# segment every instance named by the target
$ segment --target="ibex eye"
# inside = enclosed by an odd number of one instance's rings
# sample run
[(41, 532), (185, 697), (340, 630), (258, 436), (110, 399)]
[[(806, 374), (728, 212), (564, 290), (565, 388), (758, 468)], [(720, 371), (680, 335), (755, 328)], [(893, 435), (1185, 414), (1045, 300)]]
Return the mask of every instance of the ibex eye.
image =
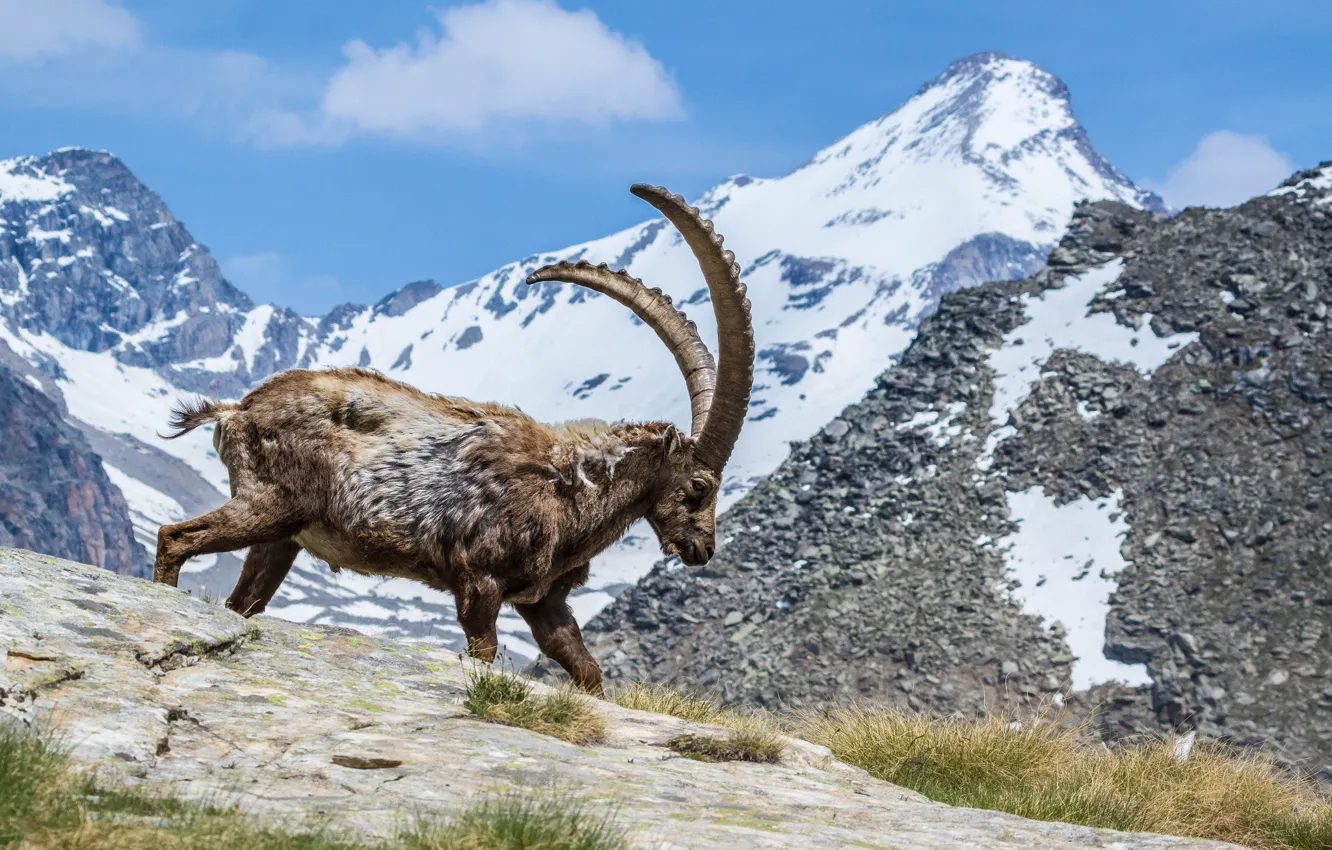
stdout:
[(700, 496), (707, 490), (707, 482), (702, 479), (695, 478), (690, 480), (688, 487), (691, 494), (695, 496)]

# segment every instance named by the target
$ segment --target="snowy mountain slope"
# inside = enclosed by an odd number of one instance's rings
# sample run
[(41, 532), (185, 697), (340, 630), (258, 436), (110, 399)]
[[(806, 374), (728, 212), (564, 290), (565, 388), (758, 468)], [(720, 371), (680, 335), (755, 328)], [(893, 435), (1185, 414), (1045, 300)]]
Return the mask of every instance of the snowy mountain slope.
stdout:
[[(711, 340), (714, 328), (706, 290), (687, 248), (663, 220), (651, 220), (604, 238), (515, 262), (470, 283), (443, 289), (428, 281), (411, 285), (369, 308), (346, 305), (318, 319), (254, 304), (221, 281), (205, 251), (162, 211), (145, 201), (98, 207), (87, 199), (104, 194), (82, 177), (76, 152), (0, 165), (0, 217), (19, 224), (0, 235), (0, 296), (7, 310), (0, 339), (33, 364), (48, 364), (73, 418), (158, 450), (181, 463), (180, 481), (204, 479), (225, 493), (225, 475), (202, 431), (174, 444), (153, 437), (179, 388), (233, 396), (261, 377), (286, 366), (368, 365), (432, 391), (515, 403), (542, 419), (589, 417), (687, 420), (685, 387), (668, 352), (627, 311), (605, 298), (561, 284), (524, 285), (525, 273), (548, 261), (582, 259), (619, 266), (672, 294)], [(730, 178), (697, 201), (736, 253), (752, 296), (759, 359), (750, 418), (728, 469), (725, 506), (785, 458), (788, 442), (810, 436), (838, 410), (865, 393), (945, 292), (986, 280), (1020, 278), (1040, 266), (1080, 198), (1112, 198), (1138, 206), (1159, 207), (1093, 151), (1074, 117), (1064, 84), (1036, 66), (998, 54), (980, 54), (955, 63), (901, 107), (819, 152), (805, 166), (779, 179)], [(451, 601), (419, 586), (338, 576), (303, 560), (284, 589), (285, 615), (421, 634), (447, 628)], [(111, 310), (132, 316), (97, 333), (72, 334), (56, 321), (33, 319), (33, 277), (88, 266), (85, 277), (104, 289), (127, 281)], [(659, 556), (649, 531), (635, 528), (626, 542), (594, 562), (593, 590), (577, 602), (587, 617), (611, 599), (607, 591), (633, 581)], [(174, 515), (182, 497), (122, 464), (117, 473), (141, 483), (124, 485), (143, 533)], [(95, 243), (107, 233), (144, 228), (173, 236), (151, 256), (161, 268), (135, 279), (124, 271), (137, 246), (128, 240), (118, 261)], [(236, 564), (224, 560), (193, 579), (224, 593)], [(120, 301), (147, 305), (128, 311)]]

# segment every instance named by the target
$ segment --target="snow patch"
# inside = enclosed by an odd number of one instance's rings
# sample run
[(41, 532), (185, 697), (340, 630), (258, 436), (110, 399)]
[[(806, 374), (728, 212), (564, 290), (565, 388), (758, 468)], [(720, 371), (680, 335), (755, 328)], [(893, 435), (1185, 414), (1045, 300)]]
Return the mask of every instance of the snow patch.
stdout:
[(119, 210), (112, 208), (101, 209), (85, 205), (81, 205), (77, 210), (84, 215), (91, 215), (101, 227), (106, 228), (114, 227), (117, 221), (128, 222), (130, 218)]
[(125, 337), (121, 345), (149, 342), (157, 342), (165, 339), (170, 330), (183, 324), (189, 320), (189, 314), (183, 309), (171, 317), (156, 320), (145, 325), (134, 333)]
[(949, 404), (942, 410), (931, 410), (918, 412), (909, 420), (894, 427), (896, 431), (903, 431), (923, 428), (937, 446), (943, 447), (954, 437), (960, 436), (963, 432), (963, 426), (953, 424), (954, 420), (965, 411), (967, 406), (964, 402), (954, 402)]
[(243, 356), (243, 360), (247, 368), (253, 368), (256, 355), (265, 342), (267, 328), (275, 311), (271, 305), (261, 305), (250, 311), (246, 316), (244, 325), (234, 338), (234, 346)]
[(180, 369), (194, 369), (213, 372), (228, 372), (234, 370), (238, 363), (235, 353), (237, 349), (233, 346), (221, 355), (193, 360), (178, 364)]
[(328, 610), (323, 606), (307, 603), (279, 604), (275, 601), (267, 608), (265, 613), (291, 622), (302, 623), (308, 623)]
[(358, 600), (349, 604), (341, 606), (337, 610), (347, 615), (360, 618), (383, 619), (388, 619), (394, 616), (394, 612), (383, 606), (367, 600)]
[[(1321, 191), (1332, 191), (1332, 164), (1323, 168), (1312, 177), (1302, 180), (1291, 186), (1284, 186), (1270, 192), (1269, 196), (1293, 195), (1302, 200), (1306, 197), (1310, 190)], [(1327, 204), (1331, 199), (1323, 199), (1319, 204)]]
[(0, 160), (0, 203), (43, 202), (55, 201), (63, 196), (74, 192), (75, 188), (59, 177), (37, 170), (35, 174), (20, 173), (20, 169), (36, 169), (37, 159), (30, 157), (24, 157), (16, 159)]
[[(133, 477), (103, 460), (103, 466), (112, 484), (122, 492), (129, 506), (131, 522), (136, 540), (151, 553), (156, 551), (158, 530), (162, 525), (180, 522), (188, 518), (187, 513), (177, 501)], [(195, 572), (206, 568), (192, 560), (187, 566), (196, 566)]]
[(525, 626), (516, 632), (501, 630), (502, 636), (499, 642), (500, 652), (517, 661), (534, 661), (540, 656), (540, 650), (533, 644), (517, 636), (526, 632)]
[(1023, 611), (1051, 624), (1058, 621), (1065, 628), (1065, 640), (1076, 659), (1071, 670), (1074, 689), (1084, 690), (1098, 683), (1117, 680), (1132, 686), (1150, 684), (1145, 665), (1120, 663), (1104, 657), (1104, 648), (1109, 599), (1116, 586), (1113, 576), (1128, 566), (1120, 551), (1122, 539), (1130, 529), (1121, 514), (1122, 491), (1116, 490), (1107, 498), (1094, 500), (1084, 497), (1060, 506), (1039, 487), (1025, 491), (1006, 493), (1010, 515), (1018, 525), (1017, 532), (1000, 540), (1010, 577), (1022, 582), (1011, 594), (1022, 605)]
[(69, 243), (72, 238), (72, 233), (69, 229), (64, 229), (56, 231), (48, 231), (38, 227), (33, 227), (28, 229), (27, 234), (27, 238), (33, 241), (59, 241), (63, 243)]
[(568, 603), (579, 623), (585, 623), (598, 613), (613, 601), (614, 597), (602, 591), (587, 592), (569, 598)]

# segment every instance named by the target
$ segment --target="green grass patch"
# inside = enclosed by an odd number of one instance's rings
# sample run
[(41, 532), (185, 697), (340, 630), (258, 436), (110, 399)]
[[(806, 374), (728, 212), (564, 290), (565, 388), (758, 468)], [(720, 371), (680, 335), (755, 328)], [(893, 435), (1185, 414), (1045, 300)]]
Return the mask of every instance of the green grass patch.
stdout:
[(526, 793), (482, 798), (456, 810), (448, 819), (418, 822), (389, 842), (360, 839), (318, 827), (277, 827), (260, 817), (165, 796), (147, 794), (75, 772), (57, 741), (0, 723), (0, 847), (9, 850), (305, 850), (597, 850), (622, 850), (627, 832), (617, 822), (614, 809), (598, 810), (574, 794)]
[(1185, 760), (1176, 759), (1173, 742), (1157, 740), (1130, 742), (1106, 748), (1087, 729), (1040, 715), (1018, 725), (1002, 717), (938, 719), (914, 713), (864, 708), (844, 708), (800, 717), (799, 732), (805, 739), (828, 746), (839, 759), (867, 770), (872, 776), (916, 790), (932, 799), (955, 805), (1003, 811), (1031, 818), (1127, 831), (1152, 832), (1227, 841), (1263, 850), (1286, 848), (1309, 850), (1332, 847), (1332, 806), (1311, 783), (1288, 775), (1267, 758), (1199, 742)]
[(38, 817), (66, 815), (64, 811), (57, 812), (51, 804), (55, 792), (65, 780), (67, 759), (55, 742), (47, 737), (35, 735), (10, 722), (0, 719), (0, 847), (6, 847), (16, 843), (24, 837), (23, 825)]
[(468, 673), (469, 680), (463, 704), (466, 709), (483, 720), (526, 729), (581, 745), (602, 742), (606, 736), (606, 724), (589, 699), (570, 690), (560, 690), (548, 695), (535, 693), (531, 684), (509, 673), (487, 669), (476, 669)]
[(579, 797), (555, 792), (538, 796), (514, 793), (482, 799), (441, 825), (426, 824), (400, 837), (400, 846), (405, 850), (620, 850), (626, 846), (627, 831), (618, 824), (613, 810), (597, 811)]

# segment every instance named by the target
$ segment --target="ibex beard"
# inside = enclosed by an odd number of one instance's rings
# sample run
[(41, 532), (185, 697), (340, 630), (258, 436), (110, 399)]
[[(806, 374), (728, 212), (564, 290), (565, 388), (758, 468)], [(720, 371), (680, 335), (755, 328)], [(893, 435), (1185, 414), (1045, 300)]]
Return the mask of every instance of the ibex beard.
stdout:
[(211, 421), (217, 453), (230, 472), (231, 499), (215, 511), (159, 530), (154, 579), (175, 586), (184, 562), (193, 556), (248, 548), (241, 575), (226, 605), (246, 617), (265, 611), (302, 548), (337, 570), (414, 579), (454, 594), (458, 619), (472, 656), (490, 663), (498, 651), (496, 624), (501, 605), (508, 602), (526, 620), (541, 651), (562, 666), (579, 688), (601, 695), (603, 678), (566, 601), (570, 592), (587, 581), (591, 559), (621, 537), (631, 523), (646, 518), (665, 552), (694, 567), (707, 562), (715, 551), (716, 501), (725, 466), (747, 414), (755, 351), (749, 306), (734, 258), (698, 211), (660, 187), (636, 185), (631, 190), (658, 208), (690, 244), (708, 285), (718, 325), (719, 357), (716, 363), (694, 326), (661, 292), (604, 265), (558, 263), (535, 271), (526, 282), (567, 281), (604, 293), (629, 308), (668, 345), (689, 387), (693, 424), (688, 436), (667, 422), (543, 424), (512, 407), (429, 394), (364, 369), (290, 370), (273, 377), (234, 404), (203, 401), (180, 405), (173, 418), (171, 439)]

